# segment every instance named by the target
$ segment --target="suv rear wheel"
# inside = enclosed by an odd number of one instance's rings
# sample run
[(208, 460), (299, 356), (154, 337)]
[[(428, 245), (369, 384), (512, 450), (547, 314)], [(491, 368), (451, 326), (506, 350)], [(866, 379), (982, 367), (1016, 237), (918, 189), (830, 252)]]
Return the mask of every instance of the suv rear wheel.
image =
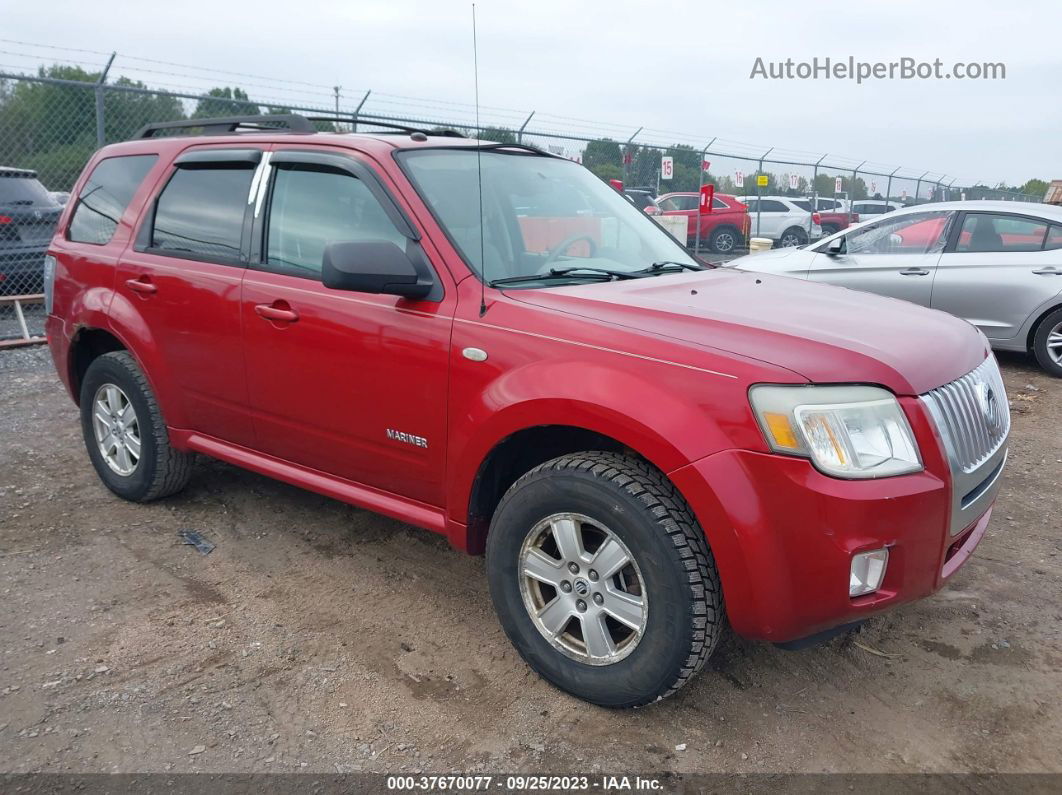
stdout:
[(604, 707), (633, 707), (666, 697), (685, 684), (703, 665), (716, 646), (724, 625), (721, 592), (714, 561), (702, 531), (681, 496), (663, 475), (639, 459), (612, 453), (588, 452), (560, 457), (537, 467), (519, 479), (504, 496), (492, 520), (487, 542), (487, 567), (491, 595), (504, 630), (522, 657), (542, 676), (564, 691)]
[(791, 227), (783, 232), (778, 242), (778, 247), (794, 247), (804, 245), (808, 242), (808, 235), (806, 231), (799, 227)]
[(127, 351), (106, 353), (92, 361), (85, 374), (80, 391), (80, 405), (83, 435), (89, 456), (100, 478), (111, 491), (127, 500), (145, 502), (180, 491), (186, 484), (191, 473), (193, 454), (174, 450), (170, 445), (166, 426), (154, 395), (140, 367)]

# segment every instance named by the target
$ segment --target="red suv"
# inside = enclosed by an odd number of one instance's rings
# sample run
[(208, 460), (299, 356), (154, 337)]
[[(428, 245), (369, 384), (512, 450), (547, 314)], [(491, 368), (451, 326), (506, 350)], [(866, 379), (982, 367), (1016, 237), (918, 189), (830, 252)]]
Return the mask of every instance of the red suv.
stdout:
[(711, 213), (699, 214), (699, 194), (691, 192), (677, 192), (660, 196), (655, 202), (662, 215), (679, 215), (688, 217), (687, 244), (693, 246), (697, 241), (697, 221), (700, 221), (700, 243), (709, 247), (712, 252), (719, 254), (731, 254), (746, 245), (750, 228), (750, 219), (747, 206), (730, 195), (715, 193)]
[(197, 452), (441, 533), (458, 549), (485, 554), (489, 589), (504, 630), (529, 664), (553, 684), (608, 707), (642, 705), (673, 693), (704, 665), (728, 624), (743, 636), (799, 644), (941, 588), (977, 545), (988, 524), (1007, 450), (1009, 414), (999, 371), (983, 335), (962, 320), (906, 303), (804, 281), (702, 266), (646, 215), (583, 167), (533, 148), (405, 131), (360, 135), (320, 133), (302, 116), (189, 121), (201, 134), (171, 137), (182, 123), (148, 126), (139, 139), (105, 147), (90, 160), (61, 218), (46, 264), (47, 335), (58, 373), (78, 405), (88, 454), (103, 483), (125, 500), (146, 501), (174, 494), (187, 484)]

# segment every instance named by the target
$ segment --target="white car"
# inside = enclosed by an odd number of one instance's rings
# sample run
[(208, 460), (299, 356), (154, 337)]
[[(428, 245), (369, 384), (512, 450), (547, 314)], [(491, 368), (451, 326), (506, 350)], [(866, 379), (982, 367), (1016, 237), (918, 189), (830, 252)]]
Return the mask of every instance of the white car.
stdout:
[(868, 199), (852, 202), (852, 212), (858, 214), (861, 218), (888, 213), (899, 209), (903, 209), (904, 205), (900, 203), (891, 201)]
[(747, 206), (751, 225), (751, 237), (760, 237), (772, 239), (777, 247), (793, 247), (807, 244), (809, 241), (818, 239), (822, 234), (821, 227), (814, 221), (811, 204), (808, 200), (781, 196), (759, 196), (737, 196), (736, 198)]
[(819, 281), (907, 300), (959, 316), (980, 329), (996, 349), (1033, 353), (1044, 370), (1062, 378), (1062, 207), (1009, 202), (969, 201), (928, 204), (902, 209), (860, 223), (808, 247), (757, 253), (727, 263), (737, 268)]

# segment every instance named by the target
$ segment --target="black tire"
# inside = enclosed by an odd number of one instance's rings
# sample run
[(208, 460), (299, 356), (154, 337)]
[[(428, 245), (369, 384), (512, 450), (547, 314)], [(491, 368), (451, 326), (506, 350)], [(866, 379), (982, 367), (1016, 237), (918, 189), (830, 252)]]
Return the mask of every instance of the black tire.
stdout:
[(732, 227), (723, 226), (713, 230), (709, 240), (709, 246), (714, 253), (724, 255), (731, 254), (741, 247), (743, 243), (742, 236), (738, 230)]
[(841, 230), (835, 225), (829, 224), (825, 224), (821, 225), (822, 237), (827, 237), (832, 235)]
[[(183, 489), (191, 475), (194, 454), (176, 450), (170, 445), (166, 425), (152, 390), (143, 372), (131, 354), (123, 350), (102, 355), (90, 363), (83, 379), (80, 392), (80, 405), (83, 436), (89, 456), (99, 477), (110, 490), (124, 499), (136, 502), (146, 502), (170, 495)], [(127, 475), (119, 474), (108, 465), (96, 441), (93, 425), (94, 396), (106, 384), (114, 384), (125, 394), (135, 413), (140, 441), (140, 456), (132, 472)]]
[[(664, 475), (640, 459), (608, 452), (585, 452), (555, 458), (525, 474), (506, 492), (491, 522), (486, 551), (488, 579), (493, 602), (505, 633), (526, 662), (553, 685), (582, 699), (608, 708), (637, 707), (673, 694), (698, 672), (716, 647), (725, 626), (721, 590), (714, 560), (702, 531), (681, 495)], [(581, 514), (605, 525), (626, 545), (637, 564), (644, 583), (647, 612), (645, 628), (633, 650), (619, 660), (605, 665), (592, 665), (562, 653), (536, 628), (522, 599), (519, 558), (526, 537), (545, 517), (565, 512)]]
[[(799, 227), (792, 227), (785, 230), (780, 236), (778, 240), (777, 247), (781, 248), (802, 245), (806, 245), (809, 240), (807, 231)], [(798, 242), (786, 244), (786, 238), (795, 240)]]
[(1041, 367), (1050, 375), (1062, 378), (1062, 362), (1056, 362), (1049, 352), (1048, 339), (1052, 332), (1057, 333), (1062, 332), (1062, 306), (1043, 318), (1039, 324), (1033, 339), (1032, 351)]

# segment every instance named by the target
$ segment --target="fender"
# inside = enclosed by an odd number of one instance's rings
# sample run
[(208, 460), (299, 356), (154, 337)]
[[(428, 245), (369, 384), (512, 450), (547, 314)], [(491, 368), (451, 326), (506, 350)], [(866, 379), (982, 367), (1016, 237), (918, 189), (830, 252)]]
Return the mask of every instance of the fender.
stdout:
[[(448, 507), (451, 520), (465, 523), (474, 482), (484, 458), (502, 441), (516, 432), (544, 425), (573, 426), (605, 435), (638, 453), (666, 474), (702, 457), (734, 446), (716, 422), (720, 417), (725, 422), (731, 409), (722, 410), (713, 418), (706, 413), (692, 393), (669, 389), (663, 379), (650, 380), (639, 372), (644, 368), (661, 368), (667, 365), (647, 363), (621, 370), (609, 364), (582, 360), (555, 361), (546, 358), (503, 373), (475, 395), (463, 396), (451, 404), (461, 406), (461, 411), (451, 415)], [(716, 407), (748, 405), (743, 390), (735, 383), (721, 378), (711, 385), (717, 399), (712, 401)], [(463, 376), (455, 372), (455, 382), (460, 383)], [(453, 367), (465, 369), (455, 358)]]

